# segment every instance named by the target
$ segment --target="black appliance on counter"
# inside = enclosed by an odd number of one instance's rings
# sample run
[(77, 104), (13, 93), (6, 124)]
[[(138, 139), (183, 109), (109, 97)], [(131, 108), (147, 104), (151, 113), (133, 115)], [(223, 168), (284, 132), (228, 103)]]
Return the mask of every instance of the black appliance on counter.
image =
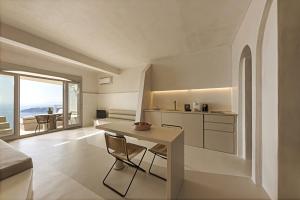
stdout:
[(202, 107), (202, 112), (208, 112), (208, 104), (203, 104)]
[(190, 112), (191, 111), (191, 107), (190, 104), (186, 104), (184, 105), (184, 109), (186, 112)]
[(98, 119), (102, 119), (107, 118), (107, 115), (106, 110), (97, 110), (96, 113), (96, 118)]

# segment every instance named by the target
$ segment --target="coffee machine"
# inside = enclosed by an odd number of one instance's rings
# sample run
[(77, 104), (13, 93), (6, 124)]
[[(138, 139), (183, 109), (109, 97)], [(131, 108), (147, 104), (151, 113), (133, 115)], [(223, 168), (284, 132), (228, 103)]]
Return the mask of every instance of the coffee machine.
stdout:
[(203, 104), (202, 107), (202, 112), (208, 112), (208, 104)]

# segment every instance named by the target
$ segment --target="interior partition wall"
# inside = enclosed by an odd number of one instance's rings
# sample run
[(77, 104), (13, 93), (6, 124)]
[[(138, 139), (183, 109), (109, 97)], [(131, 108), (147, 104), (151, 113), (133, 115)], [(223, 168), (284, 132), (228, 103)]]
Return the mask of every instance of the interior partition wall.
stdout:
[[(72, 128), (77, 128), (82, 126), (82, 106), (81, 77), (51, 72), (29, 68), (24, 71), (24, 68), (16, 66), (10, 67), (0, 66), (0, 138), (6, 140), (10, 140), (67, 129)], [(49, 128), (50, 125), (48, 120), (48, 125), (45, 124), (38, 128), (36, 118), (39, 115), (47, 116), (55, 122), (55, 128)], [(52, 102), (48, 105), (44, 104), (40, 108), (38, 104), (33, 108), (26, 109), (24, 106), (24, 97), (26, 97), (26, 102)], [(23, 117), (25, 111), (40, 111), (30, 116)], [(24, 117), (26, 122), (32, 122), (31, 127), (27, 124), (25, 128), (31, 128), (29, 132), (24, 131)], [(52, 96), (60, 101), (57, 102), (46, 98)], [(37, 94), (38, 91), (44, 94)], [(40, 85), (42, 88), (37, 89)], [(40, 131), (35, 129), (40, 128)]]

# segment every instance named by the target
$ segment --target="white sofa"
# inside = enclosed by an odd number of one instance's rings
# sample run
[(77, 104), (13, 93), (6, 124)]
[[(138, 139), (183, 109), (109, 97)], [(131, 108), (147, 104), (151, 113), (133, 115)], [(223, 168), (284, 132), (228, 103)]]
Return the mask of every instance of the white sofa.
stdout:
[(33, 196), (32, 180), (33, 176), (33, 169), (29, 169), (22, 172), (20, 173), (10, 177), (1, 181), (0, 182), (0, 199), (7, 200), (31, 200)]
[(13, 199), (23, 200), (28, 199), (32, 199), (33, 192), (32, 187), (33, 166), (31, 158), (15, 149), (4, 141), (0, 140), (0, 200)]

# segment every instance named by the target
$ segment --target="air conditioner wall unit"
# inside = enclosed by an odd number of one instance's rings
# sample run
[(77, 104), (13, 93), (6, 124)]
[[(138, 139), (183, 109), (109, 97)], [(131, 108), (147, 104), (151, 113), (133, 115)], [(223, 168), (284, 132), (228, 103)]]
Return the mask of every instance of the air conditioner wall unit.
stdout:
[(98, 83), (101, 85), (107, 84), (111, 84), (112, 82), (112, 77), (103, 77), (105, 78), (100, 78), (98, 79)]

